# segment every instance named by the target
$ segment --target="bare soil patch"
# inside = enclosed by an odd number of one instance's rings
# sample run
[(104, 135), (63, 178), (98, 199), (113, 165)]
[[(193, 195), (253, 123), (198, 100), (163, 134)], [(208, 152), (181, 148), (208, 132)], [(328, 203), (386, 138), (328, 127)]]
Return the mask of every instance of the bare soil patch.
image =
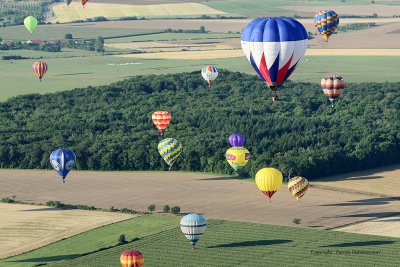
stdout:
[(396, 237), (400, 238), (400, 216), (392, 216), (394, 217), (389, 217), (370, 221), (362, 223), (356, 224), (344, 228), (336, 229), (339, 231), (356, 233), (363, 234), (379, 235), (382, 236)]
[[(0, 203), (0, 248), (0, 259), (19, 254), (44, 246), (62, 239), (68, 237), (105, 225), (128, 219), (134, 217), (134, 215), (94, 211), (74, 210), (66, 210), (41, 206)], [(3, 191), (1, 195), (7, 195)]]
[(203, 214), (207, 218), (213, 218), (230, 220), (283, 225), (293, 225), (292, 220), (297, 217), (302, 219), (301, 226), (323, 229), (335, 227), (399, 211), (400, 207), (400, 201), (392, 199), (324, 189), (312, 187), (302, 199), (299, 205), (287, 189), (287, 185), (283, 185), (273, 197), (270, 204), (253, 182), (242, 181), (237, 179), (206, 174), (174, 172), (92, 172), (72, 171), (66, 179), (66, 183), (62, 184), (56, 172), (52, 171), (16, 170), (0, 170), (0, 196), (16, 195), (19, 200), (44, 203), (49, 200), (57, 200), (67, 204), (86, 204), (101, 208), (129, 208), (134, 210), (145, 211), (150, 204), (156, 204), (156, 211), (161, 211), (163, 205), (180, 206), (182, 212), (187, 213), (194, 212)]

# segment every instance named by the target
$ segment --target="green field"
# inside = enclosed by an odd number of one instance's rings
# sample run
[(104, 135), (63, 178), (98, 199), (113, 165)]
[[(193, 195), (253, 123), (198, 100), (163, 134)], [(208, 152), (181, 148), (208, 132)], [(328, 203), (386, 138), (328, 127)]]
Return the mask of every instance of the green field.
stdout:
[(170, 216), (143, 216), (125, 221), (101, 227), (63, 240), (33, 251), (14, 257), (9, 258), (5, 260), (0, 260), (0, 266), (24, 267), (29, 266), (33, 266), (37, 264), (74, 258), (78, 257), (83, 254), (94, 252), (101, 248), (105, 248), (116, 245), (118, 239), (121, 234), (125, 234), (127, 241), (137, 238), (141, 238), (150, 235), (175, 227), (179, 224), (180, 217)]
[[(5, 61), (0, 59), (0, 81), (2, 85), (0, 89), (0, 101), (4, 101), (11, 97), (22, 94), (37, 93), (46, 93), (107, 84), (136, 75), (157, 74), (188, 72), (201, 69), (205, 64), (211, 64), (221, 68), (253, 74), (253, 70), (244, 57), (207, 60), (144, 59), (119, 57), (110, 55), (104, 56), (90, 52), (78, 50), (66, 50), (62, 53), (38, 52), (17, 50), (5, 52), (0, 51), (0, 56), (8, 54), (15, 55), (32, 56), (36, 58), (42, 57), (47, 62), (49, 69), (41, 83), (33, 73), (31, 67), (35, 59)], [(321, 78), (329, 74), (341, 74), (347, 82), (396, 82), (400, 74), (398, 63), (399, 57), (381, 56), (306, 56), (290, 78), (295, 81), (319, 82)], [(66, 58), (53, 58), (61, 55), (69, 56)], [(81, 57), (70, 57), (76, 52)], [(224, 77), (218, 77), (217, 82)]]
[[(215, 220), (208, 220), (206, 231), (196, 246), (198, 248), (193, 251), (190, 244), (185, 238), (178, 227), (153, 235), (148, 236), (128, 244), (101, 251), (74, 259), (61, 261), (47, 265), (52, 266), (118, 266), (120, 254), (126, 250), (136, 249), (142, 252), (145, 260), (145, 266), (270, 266), (398, 266), (399, 259), (400, 239), (368, 235), (364, 235), (322, 230), (238, 222)], [(58, 255), (69, 254), (59, 251)]]
[(77, 26), (49, 25), (38, 25), (31, 35), (24, 26), (16, 26), (10, 27), (0, 28), (0, 35), (4, 41), (11, 40), (53, 40), (64, 39), (66, 33), (71, 33), (75, 39), (92, 39), (98, 36), (102, 36), (103, 38), (112, 37), (123, 36), (138, 35), (142, 34), (158, 32), (163, 30), (145, 29), (114, 28), (87, 27)]

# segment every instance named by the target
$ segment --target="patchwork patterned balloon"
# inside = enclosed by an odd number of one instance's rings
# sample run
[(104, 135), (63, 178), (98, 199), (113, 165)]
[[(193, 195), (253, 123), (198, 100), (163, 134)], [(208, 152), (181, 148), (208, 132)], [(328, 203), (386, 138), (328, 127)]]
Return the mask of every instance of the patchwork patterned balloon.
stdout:
[(133, 250), (129, 250), (131, 251), (126, 251), (121, 254), (120, 260), (122, 267), (142, 267), (144, 262), (144, 258), (141, 252)]
[(218, 73), (217, 69), (213, 66), (209, 65), (204, 67), (201, 72), (204, 79), (208, 82), (210, 88), (211, 87), (212, 80), (213, 81), (217, 78), (218, 74)]
[(232, 134), (231, 136), (230, 134), (229, 141), (231, 146), (234, 147), (243, 147), (243, 146), (245, 142), (245, 137), (243, 135), (239, 134)]
[(249, 159), (250, 155), (249, 151), (246, 148), (242, 147), (231, 147), (233, 148), (229, 148), (226, 152), (226, 159), (235, 171), (238, 171), (244, 168), (244, 167), (247, 163)]
[(182, 232), (192, 245), (192, 249), (195, 249), (195, 245), (198, 241), (204, 232), (206, 227), (206, 221), (204, 217), (198, 214), (188, 214), (181, 219), (180, 223), (180, 227)]
[(339, 18), (337, 14), (334, 11), (330, 10), (326, 10), (316, 13), (316, 14), (314, 18), (314, 22), (315, 26), (320, 33), (325, 39), (327, 41), (329, 40), (328, 39), (337, 28), (339, 23)]
[(258, 187), (270, 200), (272, 196), (278, 189), (279, 189), (282, 183), (283, 179), (282, 173), (278, 170), (274, 168), (263, 168), (257, 172), (255, 180)]
[(162, 136), (164, 130), (165, 130), (169, 123), (170, 123), (171, 117), (170, 113), (166, 111), (157, 111), (152, 114), (152, 119), (157, 128), (160, 130)]
[(268, 17), (256, 19), (247, 24), (242, 33), (241, 40), (242, 49), (248, 61), (257, 73), (269, 86), (273, 93), (273, 101), (278, 100), (277, 89), (280, 86), (288, 79), (304, 56), (308, 45), (308, 33), (301, 23), (294, 19), (282, 17)]
[(50, 162), (52, 166), (58, 173), (61, 177), (62, 179), (62, 183), (65, 183), (65, 179), (70, 170), (75, 166), (76, 161), (76, 157), (74, 153), (70, 150), (65, 148), (61, 148), (56, 150), (51, 153), (50, 158)]
[(182, 152), (182, 147), (181, 143), (177, 140), (172, 138), (168, 138), (159, 142), (158, 146), (158, 150), (160, 154), (165, 161), (170, 167), (169, 169), (171, 170), (172, 166)]
[(288, 184), (288, 188), (289, 190), (295, 198), (296, 198), (298, 202), (302, 196), (306, 193), (309, 187), (309, 183), (307, 179), (303, 177), (297, 176), (290, 179), (289, 178)]
[(337, 99), (342, 93), (344, 89), (345, 85), (344, 79), (340, 76), (332, 75), (334, 76), (327, 76), (321, 80), (321, 87), (324, 93), (329, 99), (331, 103), (332, 107), (334, 107), (335, 102)]

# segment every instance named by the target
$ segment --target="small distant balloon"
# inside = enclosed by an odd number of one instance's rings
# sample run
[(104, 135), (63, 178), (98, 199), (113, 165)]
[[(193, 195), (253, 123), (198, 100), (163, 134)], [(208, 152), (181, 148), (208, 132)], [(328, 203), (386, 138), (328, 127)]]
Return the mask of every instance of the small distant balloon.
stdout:
[(309, 187), (309, 183), (307, 179), (303, 177), (297, 176), (290, 179), (289, 178), (288, 184), (288, 188), (289, 190), (295, 198), (299, 201), (301, 197), (305, 196), (304, 195), (307, 191)]
[(171, 118), (171, 116), (169, 112), (165, 111), (157, 111), (152, 114), (152, 118), (153, 122), (160, 131), (161, 133), (162, 136), (163, 134), (163, 132), (166, 128), (170, 122)]
[(38, 76), (40, 81), (46, 73), (48, 68), (47, 64), (46, 63), (42, 61), (38, 61), (33, 63), (32, 68), (33, 72)]
[(243, 147), (243, 146), (245, 142), (245, 137), (243, 135), (239, 134), (232, 134), (231, 136), (230, 134), (229, 141), (231, 146), (234, 147)]
[(36, 27), (38, 23), (37, 19), (36, 18), (32, 16), (29, 16), (24, 19), (24, 24), (28, 31), (32, 34), (32, 32)]
[(249, 152), (246, 148), (242, 147), (230, 147), (226, 152), (226, 159), (227, 161), (235, 171), (238, 171), (244, 168), (244, 167), (247, 163), (250, 157), (250, 153)]
[(177, 140), (172, 138), (168, 138), (159, 142), (158, 147), (159, 154), (160, 154), (165, 161), (170, 167), (169, 169), (171, 170), (173, 165), (178, 158), (182, 151), (182, 147), (181, 143)]
[(211, 87), (211, 83), (217, 78), (218, 74), (218, 73), (217, 69), (213, 66), (209, 65), (204, 67), (201, 72), (204, 79), (208, 82), (209, 86), (210, 87)]
[(327, 76), (321, 80), (321, 87), (324, 93), (329, 99), (331, 103), (332, 109), (334, 106), (335, 102), (343, 92), (345, 85), (344, 79), (340, 76), (334, 75), (329, 75), (331, 76)]
[(265, 195), (269, 198), (270, 200), (273, 195), (280, 187), (282, 183), (283, 179), (282, 173), (278, 170), (274, 168), (263, 168), (257, 172), (255, 180), (258, 187), (263, 193)]
[(67, 5), (68, 7), (72, 1), (73, 0), (64, 0), (64, 1)]
[(130, 251), (126, 251), (121, 254), (120, 260), (122, 267), (142, 267), (144, 262), (144, 258), (141, 252), (133, 250), (128, 250)]
[(76, 161), (76, 157), (74, 153), (70, 150), (65, 148), (61, 148), (56, 150), (51, 153), (50, 158), (50, 162), (52, 166), (58, 173), (61, 177), (62, 179), (62, 183), (65, 183), (65, 179), (70, 170), (75, 166)]
[(198, 241), (204, 232), (206, 227), (206, 221), (204, 217), (198, 214), (189, 214), (183, 217), (180, 222), (180, 227), (182, 232), (192, 245), (192, 249), (195, 249), (195, 245)]
[(337, 29), (339, 22), (339, 18), (337, 14), (334, 11), (330, 10), (325, 10), (317, 13), (316, 14), (314, 18), (314, 22), (315, 26), (320, 33), (324, 38), (327, 42), (332, 33)]

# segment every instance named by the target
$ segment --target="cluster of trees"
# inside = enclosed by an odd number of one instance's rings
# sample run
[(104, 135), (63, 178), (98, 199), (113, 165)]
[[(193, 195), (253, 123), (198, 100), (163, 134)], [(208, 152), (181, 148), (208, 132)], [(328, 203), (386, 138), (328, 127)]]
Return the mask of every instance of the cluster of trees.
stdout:
[[(301, 175), (310, 179), (318, 177), (359, 170), (400, 162), (400, 83), (370, 83), (348, 84), (335, 107), (331, 108), (329, 101), (322, 92), (319, 84), (287, 81), (279, 92), (280, 102), (271, 102), (271, 92), (258, 76), (220, 70), (218, 77), (210, 89), (198, 72), (162, 75), (139, 76), (104, 86), (83, 88), (51, 94), (41, 95), (36, 94), (14, 97), (0, 104), (0, 168), (50, 168), (49, 155), (55, 149), (65, 147), (74, 151), (77, 157), (77, 169), (88, 170), (168, 170), (167, 166), (157, 151), (158, 142), (164, 138), (171, 137), (180, 140), (183, 146), (183, 151), (172, 169), (179, 170), (233, 174), (233, 170), (225, 160), (225, 152), (230, 146), (228, 140), (229, 134), (238, 133), (246, 136), (245, 147), (252, 153), (244, 172), (252, 176), (261, 168), (269, 166), (277, 168), (285, 175)], [(162, 137), (150, 118), (155, 110), (168, 110), (173, 119)]]
[(341, 26), (338, 27), (338, 31), (346, 32), (349, 31), (355, 31), (364, 29), (377, 26), (376, 23), (350, 23), (352, 24), (348, 24)]
[(170, 33), (206, 33), (210, 31), (206, 31), (205, 27), (204, 26), (200, 26), (199, 30), (192, 29), (190, 30), (185, 30), (181, 29), (173, 30), (170, 28), (168, 28), (168, 29), (164, 31)]
[[(70, 39), (67, 43), (62, 46), (64, 47), (87, 50), (92, 51), (103, 52), (105, 51), (104, 46), (104, 39), (100, 36), (93, 40), (81, 40), (75, 41), (77, 40), (70, 40), (72, 39), (72, 35), (71, 34), (71, 38), (67, 38)], [(67, 36), (66, 34), (66, 37), (69, 37), (69, 35)]]
[(44, 42), (39, 44), (37, 43), (22, 43), (19, 41), (13, 41), (8, 44), (4, 43), (0, 44), (0, 50), (32, 50), (39, 51), (56, 52), (60, 52), (61, 50), (62, 44), (58, 43), (54, 43)]

